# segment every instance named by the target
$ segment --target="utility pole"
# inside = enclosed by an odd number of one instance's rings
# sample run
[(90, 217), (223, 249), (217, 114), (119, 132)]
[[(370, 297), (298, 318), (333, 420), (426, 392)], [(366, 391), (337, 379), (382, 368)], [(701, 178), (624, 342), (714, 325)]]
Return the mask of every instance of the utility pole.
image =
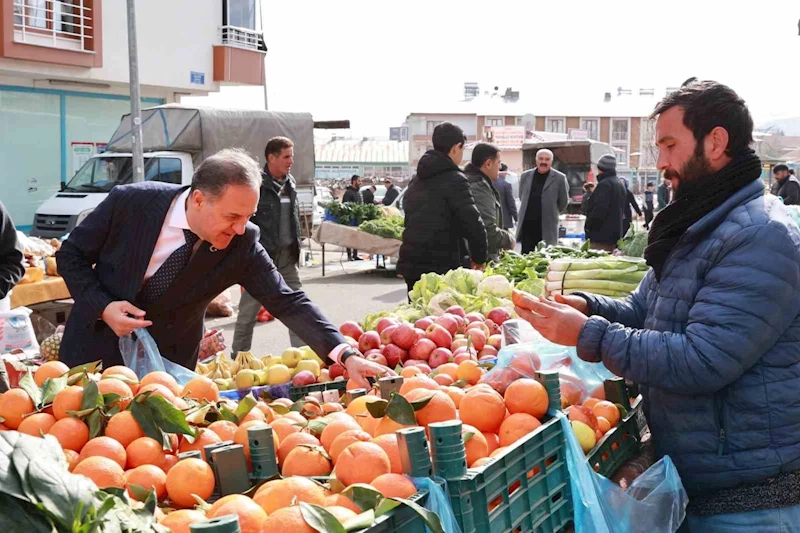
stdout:
[(128, 49), (129, 55), (129, 73), (131, 112), (131, 139), (133, 162), (133, 182), (144, 182), (143, 139), (141, 121), (141, 103), (138, 64), (138, 52), (135, 7), (135, 0), (127, 0)]

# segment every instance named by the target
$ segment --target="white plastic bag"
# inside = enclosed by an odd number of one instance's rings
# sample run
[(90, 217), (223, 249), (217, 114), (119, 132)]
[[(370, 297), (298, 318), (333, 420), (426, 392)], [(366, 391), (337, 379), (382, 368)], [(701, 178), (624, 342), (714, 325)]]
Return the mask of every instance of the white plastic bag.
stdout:
[(10, 311), (4, 312), (0, 312), (0, 353), (6, 353), (16, 350), (38, 350), (39, 346), (30, 317), (32, 311), (24, 307), (20, 307)]

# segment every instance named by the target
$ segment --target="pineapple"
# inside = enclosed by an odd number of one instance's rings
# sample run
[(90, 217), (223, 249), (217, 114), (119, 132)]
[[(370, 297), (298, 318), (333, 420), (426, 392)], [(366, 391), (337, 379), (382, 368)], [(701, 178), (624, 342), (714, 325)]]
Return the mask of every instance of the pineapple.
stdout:
[(48, 361), (58, 360), (59, 356), (60, 346), (63, 335), (63, 332), (58, 332), (45, 339), (40, 345), (40, 352), (43, 358)]

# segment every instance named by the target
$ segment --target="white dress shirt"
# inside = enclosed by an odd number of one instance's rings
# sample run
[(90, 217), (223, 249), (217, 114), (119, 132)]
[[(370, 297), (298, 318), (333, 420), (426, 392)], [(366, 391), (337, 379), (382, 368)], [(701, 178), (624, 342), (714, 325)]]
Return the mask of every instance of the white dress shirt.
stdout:
[(186, 203), (191, 189), (187, 189), (174, 200), (163, 223), (161, 231), (152, 255), (144, 278), (145, 281), (152, 277), (175, 250), (186, 244), (184, 230), (190, 230), (186, 213)]

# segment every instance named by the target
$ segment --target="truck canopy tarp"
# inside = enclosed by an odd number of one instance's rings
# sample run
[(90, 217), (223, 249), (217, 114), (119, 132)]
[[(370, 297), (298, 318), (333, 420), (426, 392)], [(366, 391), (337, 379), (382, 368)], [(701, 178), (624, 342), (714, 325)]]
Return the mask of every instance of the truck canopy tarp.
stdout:
[[(225, 148), (242, 148), (259, 161), (261, 167), (265, 164), (264, 149), (268, 140), (275, 136), (285, 136), (294, 142), (294, 163), (292, 174), (300, 185), (312, 185), (315, 165), (313, 134), (314, 121), (309, 113), (274, 112), (259, 110), (234, 110), (173, 105), (163, 105), (142, 110), (142, 127), (144, 152), (165, 151), (187, 152), (192, 154), (195, 167), (204, 159)], [(113, 152), (132, 152), (130, 114), (125, 114), (105, 150)]]

